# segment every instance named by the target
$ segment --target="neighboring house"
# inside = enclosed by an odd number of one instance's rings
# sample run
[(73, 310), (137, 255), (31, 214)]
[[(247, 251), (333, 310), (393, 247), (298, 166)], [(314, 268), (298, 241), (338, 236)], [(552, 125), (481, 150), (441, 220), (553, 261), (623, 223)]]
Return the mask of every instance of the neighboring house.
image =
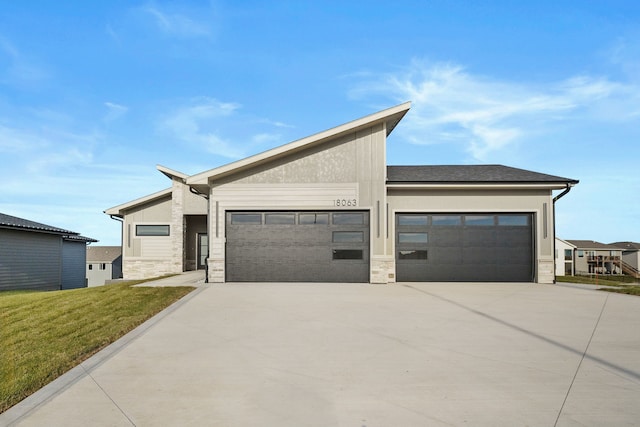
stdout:
[(622, 268), (624, 273), (635, 277), (640, 279), (640, 243), (634, 242), (618, 242), (610, 244), (622, 249)]
[(590, 240), (567, 240), (567, 242), (575, 246), (574, 253), (574, 270), (576, 275), (585, 274), (623, 274), (621, 264), (622, 254), (622, 250), (616, 246), (602, 243)]
[(555, 251), (556, 267), (556, 276), (564, 276), (568, 275), (570, 276), (575, 274), (574, 268), (574, 264), (573, 260), (576, 247), (572, 244), (566, 241), (556, 237), (556, 247)]
[(104, 285), (106, 281), (122, 278), (122, 248), (119, 246), (88, 246), (86, 249), (86, 275), (89, 287)]
[[(158, 165), (158, 170), (170, 178), (172, 187), (104, 211), (122, 223), (123, 273), (125, 280), (206, 268), (208, 282), (278, 281), (353, 282), (389, 283), (400, 281), (512, 281), (548, 283), (554, 282), (554, 221), (556, 200), (579, 181), (500, 165), (436, 166), (386, 166), (387, 138), (411, 107), (408, 102), (253, 156), (191, 176)], [(565, 190), (554, 198), (553, 190)]]
[(86, 287), (85, 269), (86, 245), (97, 240), (82, 236), (75, 232), (0, 213), (0, 290), (56, 290)]

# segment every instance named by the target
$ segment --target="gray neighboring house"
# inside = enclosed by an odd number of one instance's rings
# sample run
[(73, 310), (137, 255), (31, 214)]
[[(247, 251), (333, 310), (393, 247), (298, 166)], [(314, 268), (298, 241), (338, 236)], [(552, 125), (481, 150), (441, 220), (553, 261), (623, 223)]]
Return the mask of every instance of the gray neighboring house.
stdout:
[(621, 260), (622, 262), (622, 249), (614, 245), (599, 242), (591, 240), (565, 240), (575, 247), (574, 252), (574, 270), (576, 275), (587, 274), (623, 274)]
[(0, 213), (0, 290), (55, 290), (81, 288), (87, 286), (85, 274), (86, 245), (98, 240), (82, 236), (75, 232)]
[(107, 281), (122, 278), (122, 248), (119, 246), (88, 246), (86, 249), (86, 275), (89, 287), (104, 285)]
[(622, 268), (624, 273), (635, 277), (640, 279), (640, 243), (636, 242), (625, 242), (618, 242), (610, 244), (622, 249)]
[(123, 273), (125, 280), (205, 268), (208, 282), (350, 282), (393, 283), (399, 281), (510, 281), (554, 283), (554, 225), (556, 201), (577, 184), (577, 180), (499, 165), (452, 165), (390, 166), (386, 165), (387, 138), (410, 109), (408, 102), (228, 164), (190, 176), (160, 165), (156, 168), (170, 179), (172, 187), (108, 209), (104, 212), (122, 223)]

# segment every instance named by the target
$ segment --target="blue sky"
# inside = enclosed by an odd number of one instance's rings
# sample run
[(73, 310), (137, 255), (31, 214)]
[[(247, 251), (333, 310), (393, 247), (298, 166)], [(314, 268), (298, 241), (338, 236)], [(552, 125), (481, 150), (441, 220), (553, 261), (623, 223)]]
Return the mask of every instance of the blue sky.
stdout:
[(0, 7), (0, 212), (76, 231), (110, 245), (120, 244), (120, 226), (102, 210), (169, 187), (169, 180), (154, 168), (158, 163), (191, 175), (272, 148), (400, 103), (412, 100), (412, 109), (388, 140), (388, 164), (502, 164), (581, 180), (557, 205), (557, 236), (568, 239), (590, 239), (608, 242), (640, 239), (640, 5), (635, 1), (385, 1), (302, 1), (113, 1), (5, 1)]

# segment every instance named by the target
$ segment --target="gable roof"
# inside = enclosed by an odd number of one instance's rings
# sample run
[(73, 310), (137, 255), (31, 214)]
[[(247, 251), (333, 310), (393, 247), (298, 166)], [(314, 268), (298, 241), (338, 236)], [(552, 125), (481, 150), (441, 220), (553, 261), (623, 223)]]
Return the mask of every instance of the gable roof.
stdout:
[[(206, 187), (210, 178), (217, 178), (254, 167), (314, 146), (335, 138), (344, 135), (381, 123), (385, 123), (387, 136), (392, 132), (395, 127), (411, 107), (411, 102), (407, 102), (324, 131), (241, 160), (188, 177), (186, 183), (191, 186), (198, 187)], [(199, 191), (205, 189), (198, 188)]]
[(511, 184), (578, 184), (578, 180), (561, 177), (500, 165), (428, 165), (424, 166), (387, 166), (387, 183), (392, 184)]
[(598, 250), (620, 250), (622, 249), (616, 246), (595, 241), (591, 240), (565, 240), (575, 246), (579, 249)]
[(89, 242), (97, 242), (98, 240), (83, 236), (76, 232), (44, 224), (13, 216), (1, 213), (0, 214), (0, 228), (13, 229), (61, 235), (65, 240)]
[(86, 260), (88, 263), (93, 262), (101, 262), (110, 263), (112, 262), (122, 255), (122, 250), (121, 246), (88, 246), (87, 249)]
[(104, 214), (122, 217), (123, 211), (127, 209), (135, 206), (162, 198), (167, 196), (171, 196), (172, 192), (172, 188), (171, 187), (160, 191), (131, 201), (105, 210)]
[(632, 250), (630, 251), (636, 250), (640, 250), (640, 243), (627, 241), (625, 242), (619, 242), (611, 243), (611, 245), (618, 247), (624, 250)]

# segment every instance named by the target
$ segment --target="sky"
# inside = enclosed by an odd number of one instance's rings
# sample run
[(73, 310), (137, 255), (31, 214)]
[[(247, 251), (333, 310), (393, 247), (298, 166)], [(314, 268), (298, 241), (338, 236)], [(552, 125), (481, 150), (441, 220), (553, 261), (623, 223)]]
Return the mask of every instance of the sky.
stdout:
[(169, 187), (170, 180), (155, 169), (158, 164), (193, 175), (411, 100), (411, 110), (388, 138), (387, 161), (390, 165), (439, 164), (500, 164), (575, 179), (581, 182), (556, 203), (557, 237), (605, 242), (640, 240), (640, 1), (455, 1), (451, 0), (379, 1), (236, 0), (222, 1), (0, 1), (0, 212), (74, 231), (99, 240), (98, 245), (120, 245), (120, 224), (102, 211)]

